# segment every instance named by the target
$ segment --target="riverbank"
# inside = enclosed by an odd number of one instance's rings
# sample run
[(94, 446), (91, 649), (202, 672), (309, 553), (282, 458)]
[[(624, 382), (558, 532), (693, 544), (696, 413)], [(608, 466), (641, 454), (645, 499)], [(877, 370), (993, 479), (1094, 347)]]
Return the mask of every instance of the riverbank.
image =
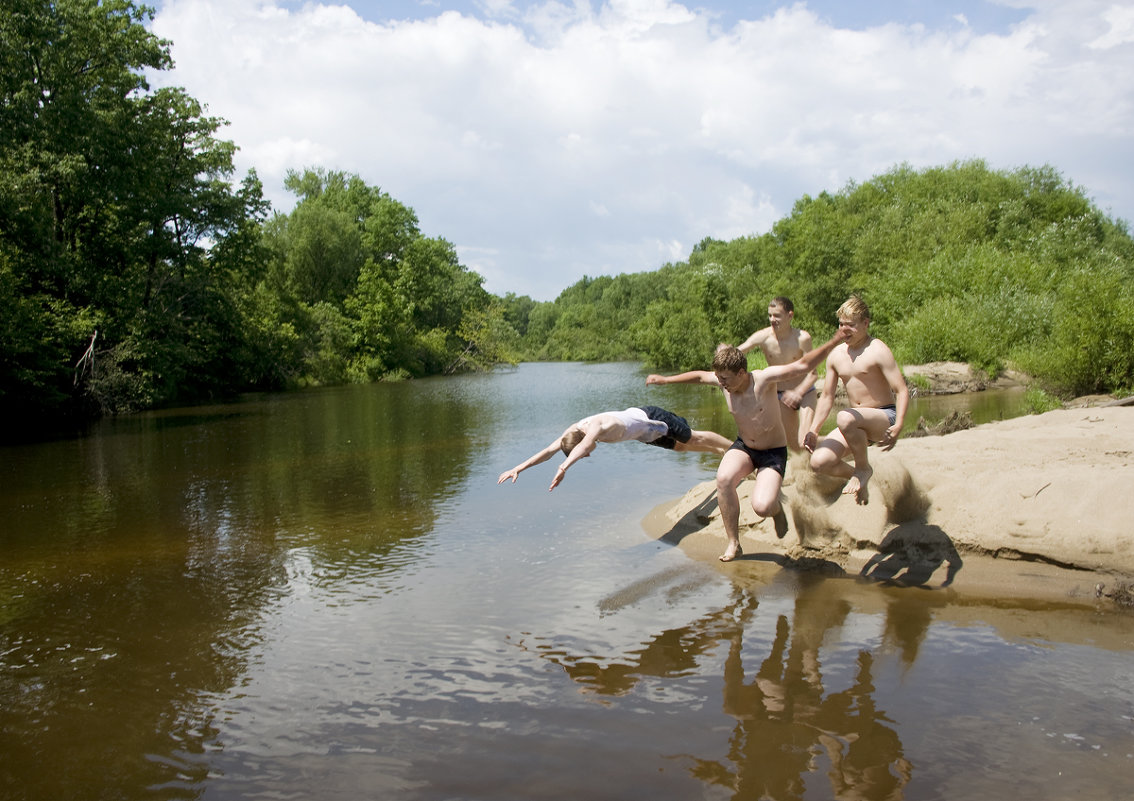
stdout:
[[(941, 436), (903, 437), (891, 452), (870, 449), (874, 468), (869, 505), (859, 507), (852, 496), (841, 495), (841, 485), (811, 472), (803, 455), (792, 456), (783, 488), (791, 527), (784, 540), (777, 539), (770, 520), (756, 518), (747, 502), (748, 480), (741, 487), (741, 543), (745, 556), (720, 568), (733, 571), (770, 563), (903, 585), (946, 587), (961, 593), (1111, 601), (1128, 605), (1134, 583), (1134, 535), (1129, 498), (1134, 482), (1134, 406), (1085, 406), (989, 423)], [(714, 562), (726, 545), (712, 481), (693, 487), (683, 498), (656, 508), (643, 524), (651, 536), (679, 545), (694, 559)]]

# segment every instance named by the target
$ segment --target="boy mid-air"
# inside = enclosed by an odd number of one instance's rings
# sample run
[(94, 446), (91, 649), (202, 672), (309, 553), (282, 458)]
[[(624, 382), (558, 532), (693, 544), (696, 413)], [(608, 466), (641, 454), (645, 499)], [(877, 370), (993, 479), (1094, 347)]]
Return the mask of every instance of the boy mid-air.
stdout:
[(559, 450), (567, 456), (557, 469), (549, 491), (561, 483), (567, 470), (580, 459), (589, 456), (599, 442), (611, 443), (636, 440), (675, 451), (692, 451), (724, 453), (730, 445), (729, 440), (716, 432), (693, 430), (683, 417), (655, 406), (645, 406), (595, 414), (578, 421), (567, 428), (559, 438), (515, 467), (501, 474), (498, 479), (498, 485), (510, 478), (514, 484), (519, 473), (550, 458)]

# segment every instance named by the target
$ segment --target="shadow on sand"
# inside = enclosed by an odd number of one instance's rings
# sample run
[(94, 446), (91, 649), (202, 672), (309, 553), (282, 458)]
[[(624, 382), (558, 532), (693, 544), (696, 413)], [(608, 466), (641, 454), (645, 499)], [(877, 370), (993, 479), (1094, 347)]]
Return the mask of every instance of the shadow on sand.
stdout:
[[(788, 510), (800, 545), (786, 549), (772, 548), (754, 553), (743, 553), (735, 562), (768, 562), (786, 569), (834, 577), (851, 575), (841, 564), (852, 551), (874, 551), (855, 577), (892, 586), (950, 587), (964, 562), (950, 537), (939, 526), (928, 523), (929, 498), (905, 468), (897, 460), (885, 460), (875, 474), (875, 491), (869, 509), (851, 504), (841, 493), (842, 483), (802, 470), (794, 484)], [(663, 542), (676, 546), (689, 536), (719, 523), (717, 491), (713, 487), (658, 538)], [(741, 520), (741, 534), (755, 528)], [(944, 569), (943, 578), (934, 579)], [(747, 499), (741, 497), (742, 509)]]

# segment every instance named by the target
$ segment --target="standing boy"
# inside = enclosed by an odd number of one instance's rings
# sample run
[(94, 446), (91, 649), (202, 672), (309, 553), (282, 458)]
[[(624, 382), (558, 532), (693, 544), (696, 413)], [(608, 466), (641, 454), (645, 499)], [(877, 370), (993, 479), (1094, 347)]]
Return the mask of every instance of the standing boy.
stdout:
[[(812, 349), (811, 335), (806, 331), (793, 326), (794, 306), (791, 300), (781, 295), (772, 299), (768, 306), (769, 326), (757, 331), (737, 347), (745, 354), (758, 347), (763, 354), (768, 365), (784, 365), (796, 360)], [(810, 427), (816, 407), (817, 393), (815, 387), (818, 373), (814, 369), (801, 378), (778, 382), (777, 393), (780, 403), (780, 410), (790, 449), (797, 452), (803, 450), (803, 439)]]
[[(876, 443), (886, 452), (894, 447), (903, 427), (909, 401), (909, 392), (899, 367), (889, 347), (869, 334), (870, 311), (861, 298), (852, 295), (837, 311), (840, 330), (846, 338), (846, 342), (833, 350), (827, 362), (827, 371), (813, 421), (805, 437), (805, 447), (812, 452), (810, 463), (814, 471), (846, 480), (843, 494), (854, 494), (859, 505), (869, 503), (868, 483), (873, 474), (867, 455), (868, 444)], [(836, 385), (841, 379), (850, 405), (837, 413), (837, 428), (820, 440), (818, 433), (834, 405)], [(853, 459), (853, 467), (842, 460), (849, 450)]]
[(693, 371), (671, 376), (649, 375), (646, 384), (685, 383), (702, 383), (720, 386), (724, 391), (728, 408), (735, 420), (739, 436), (722, 458), (716, 477), (718, 502), (728, 541), (725, 553), (719, 557), (722, 562), (732, 561), (742, 554), (739, 538), (739, 484), (755, 470), (756, 476), (750, 495), (751, 508), (759, 516), (773, 519), (777, 536), (783, 538), (789, 526), (779, 497), (787, 461), (787, 437), (779, 410), (780, 405), (776, 395), (777, 383), (800, 377), (816, 369), (829, 352), (845, 338), (841, 332), (824, 344), (788, 364), (770, 366), (762, 370), (748, 371), (747, 356), (734, 346), (725, 344), (718, 346), (712, 363), (713, 371)]

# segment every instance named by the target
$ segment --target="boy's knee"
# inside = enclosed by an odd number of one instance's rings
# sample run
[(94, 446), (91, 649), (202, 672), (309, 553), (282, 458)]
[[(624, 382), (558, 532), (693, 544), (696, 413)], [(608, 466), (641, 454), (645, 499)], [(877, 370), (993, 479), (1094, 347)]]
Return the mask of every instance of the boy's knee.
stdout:
[(775, 507), (777, 504), (771, 500), (752, 497), (750, 499), (751, 506), (755, 514), (761, 517), (770, 517), (776, 511)]
[(725, 473), (718, 473), (716, 477), (716, 484), (718, 493), (725, 492), (730, 492), (735, 493), (740, 484), (743, 480), (745, 476), (735, 474), (730, 471)]
[(810, 466), (813, 471), (822, 473), (827, 471), (837, 460), (833, 452), (826, 448), (814, 451), (809, 461)]
[(840, 431), (846, 431), (851, 428), (857, 427), (861, 421), (861, 416), (848, 409), (843, 409), (838, 412), (836, 416), (836, 424)]

